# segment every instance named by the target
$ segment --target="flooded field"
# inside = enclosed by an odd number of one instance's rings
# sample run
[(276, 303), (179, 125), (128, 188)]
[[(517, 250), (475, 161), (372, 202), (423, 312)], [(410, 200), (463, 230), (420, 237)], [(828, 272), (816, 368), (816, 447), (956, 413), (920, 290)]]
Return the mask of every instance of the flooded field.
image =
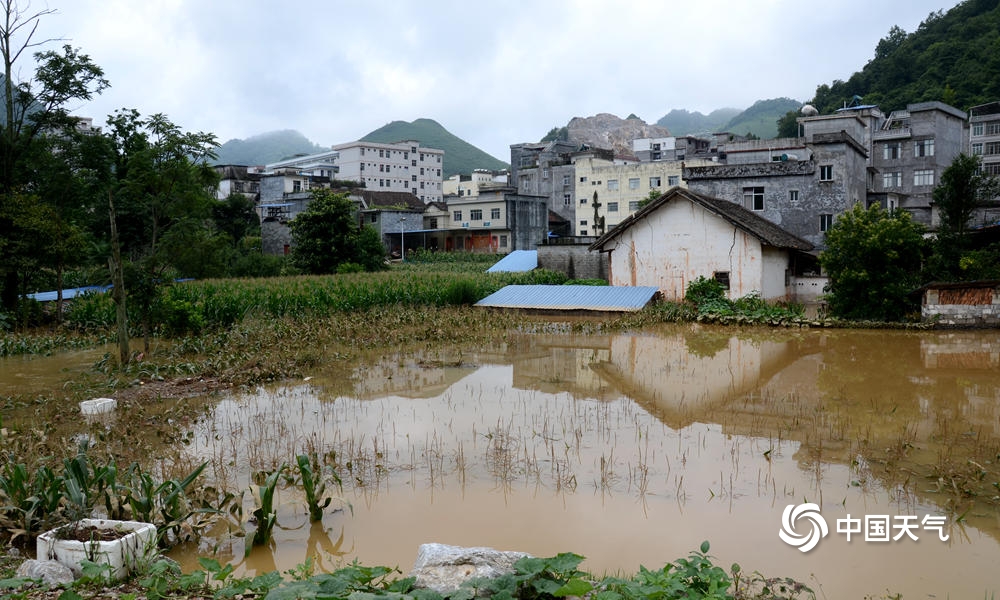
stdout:
[[(280, 489), (275, 544), (244, 557), (244, 539), (217, 532), (198, 547), (180, 547), (172, 554), (193, 569), (198, 554), (234, 561), (246, 573), (290, 569), (312, 556), (322, 570), (353, 560), (410, 569), (419, 544), (429, 541), (522, 550), (541, 556), (570, 550), (588, 557), (582, 566), (593, 573), (634, 572), (640, 564), (657, 568), (710, 540), (717, 565), (739, 562), (745, 571), (792, 577), (811, 585), (820, 598), (858, 598), (901, 592), (905, 598), (983, 597), (1000, 590), (994, 567), (1000, 563), (997, 463), (1000, 459), (1000, 336), (997, 332), (741, 331), (686, 325), (638, 334), (584, 335), (525, 335), (499, 347), (442, 349), (394, 355), (354, 367), (350, 377), (317, 372), (304, 381), (222, 398), (186, 436), (190, 461), (208, 460), (215, 483), (234, 489), (248, 486), (250, 473), (269, 472), (303, 452), (313, 452), (340, 466), (344, 497), (328, 509), (322, 523), (310, 526), (302, 499), (293, 488)], [(782, 525), (785, 507), (814, 502), (819, 510)], [(808, 553), (798, 548), (821, 518), (829, 531)], [(783, 526), (789, 530), (789, 544), (778, 535)]]
[[(344, 486), (319, 523), (310, 525), (301, 486), (282, 479), (277, 495), (279, 512), (273, 544), (244, 553), (254, 526), (225, 521), (195, 545), (181, 545), (170, 554), (192, 570), (201, 555), (235, 563), (239, 574), (288, 571), (310, 558), (321, 571), (355, 560), (410, 569), (420, 543), (432, 542), (522, 550), (544, 557), (569, 550), (588, 557), (582, 567), (597, 575), (660, 567), (710, 541), (715, 564), (799, 579), (827, 599), (902, 594), (904, 598), (991, 597), (1000, 590), (1000, 411), (1000, 331), (892, 333), (887, 331), (734, 329), (682, 324), (643, 332), (584, 335), (552, 322), (541, 328), (552, 333), (513, 335), (502, 345), (451, 347), (435, 345), (350, 361), (339, 356), (300, 380), (241, 393), (177, 400), (170, 395), (149, 404), (131, 402), (106, 419), (81, 423), (70, 410), (50, 415), (48, 439), (72, 445), (78, 433), (89, 432), (100, 445), (135, 446), (133, 454), (167, 460), (184, 472), (207, 460), (203, 484), (240, 493), (259, 477), (307, 452), (336, 467)], [(4, 412), (5, 424), (28, 423), (46, 414), (33, 399), (50, 393), (75, 406), (74, 389), (57, 383), (92, 369), (107, 349), (0, 360), (0, 395), (18, 398), (18, 409)], [(181, 427), (179, 435), (149, 432), (147, 425), (170, 421)], [(254, 509), (251, 493), (243, 494), (244, 519)], [(799, 516), (784, 511), (810, 503)], [(827, 536), (809, 537), (826, 523)]]

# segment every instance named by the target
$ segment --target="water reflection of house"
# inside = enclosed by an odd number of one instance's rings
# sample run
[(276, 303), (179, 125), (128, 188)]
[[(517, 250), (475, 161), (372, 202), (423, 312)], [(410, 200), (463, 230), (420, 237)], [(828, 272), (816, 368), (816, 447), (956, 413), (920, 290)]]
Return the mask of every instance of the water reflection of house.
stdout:
[(591, 367), (607, 381), (656, 415), (669, 426), (679, 428), (697, 421), (713, 421), (712, 413), (727, 402), (755, 390), (765, 381), (786, 367), (809, 350), (795, 338), (784, 340), (741, 339), (730, 332), (705, 328), (692, 330), (682, 335), (616, 335), (611, 338), (609, 360)]
[(409, 357), (404, 360), (387, 360), (376, 364), (358, 367), (353, 374), (354, 385), (353, 394), (360, 399), (370, 400), (392, 395), (410, 398), (431, 398), (437, 396), (474, 371), (476, 364), (459, 361), (447, 362), (435, 359), (416, 357)]
[(621, 396), (621, 392), (594, 367), (607, 362), (611, 356), (611, 338), (604, 336), (591, 336), (583, 337), (559, 335), (551, 336), (542, 335), (538, 341), (527, 348), (518, 349), (511, 353), (513, 365), (513, 384), (515, 388), (536, 390), (548, 393), (558, 393), (567, 392), (576, 397), (595, 398), (601, 400), (613, 399)]
[(920, 342), (920, 354), (925, 368), (932, 369), (946, 368), (951, 369), (997, 369), (1000, 365), (1000, 339), (993, 337), (988, 338), (977, 332), (952, 332), (933, 336), (921, 337)]

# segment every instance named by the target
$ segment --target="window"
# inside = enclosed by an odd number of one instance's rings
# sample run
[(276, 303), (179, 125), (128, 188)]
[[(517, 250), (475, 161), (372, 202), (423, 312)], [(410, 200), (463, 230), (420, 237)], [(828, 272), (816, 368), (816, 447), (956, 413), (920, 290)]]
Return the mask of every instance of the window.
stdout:
[(580, 233), (581, 236), (587, 236), (588, 234), (588, 230), (584, 229), (585, 230), (581, 230)]
[(820, 214), (820, 232), (824, 232), (828, 231), (832, 227), (833, 221), (833, 214)]
[(902, 187), (902, 172), (888, 172), (883, 174), (883, 188)]
[(409, 160), (408, 158), (409, 152), (404, 151), (403, 153), (404, 157), (403, 156), (404, 160)]
[(419, 158), (421, 162), (425, 160), (425, 156), (424, 153), (420, 153)]
[(915, 170), (913, 184), (915, 186), (930, 186), (934, 185), (934, 171), (929, 169), (925, 170)]
[(361, 147), (360, 150), (360, 155), (363, 156), (364, 156), (365, 152), (365, 148), (363, 147)]
[(570, 175), (563, 175), (562, 181), (564, 186), (566, 186), (570, 185)]
[(930, 157), (934, 156), (934, 139), (927, 139), (914, 142), (914, 156), (919, 157)]
[(424, 189), (425, 187), (425, 182), (421, 181), (420, 184), (420, 189)]
[(379, 167), (379, 171), (381, 172), (385, 172), (385, 166), (384, 164), (380, 164)]
[(587, 197), (585, 196), (580, 198), (580, 205), (586, 205), (588, 202)]
[(638, 210), (639, 208), (639, 201), (630, 201), (628, 205), (629, 211), (630, 212), (634, 212)]
[(983, 143), (972, 143), (972, 155), (978, 156), (983, 154), (983, 147), (984, 149)]
[(980, 136), (984, 135), (984, 126), (981, 122), (976, 124), (973, 124), (972, 129), (972, 136)]
[(799, 191), (797, 190), (790, 190), (789, 193), (789, 201), (792, 202), (797, 202), (799, 199)]
[(370, 223), (374, 223), (373, 224), (377, 222), (377, 216), (375, 213), (371, 213), (369, 219)]
[(893, 142), (891, 143), (885, 143), (883, 147), (883, 160), (894, 160), (900, 158), (900, 144), (897, 142)]
[(730, 288), (729, 272), (713, 272), (713, 278), (723, 286), (725, 290), (729, 290)]
[(379, 156), (380, 158), (384, 158), (384, 151), (385, 150), (381, 149), (379, 151)]
[(412, 175), (411, 177), (411, 181), (415, 182), (417, 181), (417, 177), (416, 175)]
[(299, 180), (293, 180), (293, 193), (300, 192), (302, 189), (302, 182)]
[(499, 246), (503, 248), (507, 247), (508, 243), (508, 236), (506, 235), (501, 235), (500, 238), (499, 242)]
[(1000, 142), (989, 142), (984, 144), (984, 155), (995, 155), (1000, 154)]
[(470, 209), (470, 220), (477, 221), (482, 221), (482, 209)]
[(630, 190), (634, 190), (639, 189), (640, 182), (640, 178), (630, 178), (628, 183), (629, 187)]
[(579, 224), (581, 225), (579, 226), (587, 226), (588, 224), (588, 220), (584, 219), (585, 220), (580, 220)]
[(417, 161), (414, 159), (412, 160), (411, 161), (411, 166), (415, 166), (414, 167), (417, 165)]
[(429, 220), (429, 228), (432, 229), (437, 229), (438, 227), (438, 218), (436, 217), (431, 217)]
[(580, 177), (580, 183), (586, 183), (587, 181), (587, 177), (585, 176)]
[(360, 163), (360, 170), (363, 171), (365, 170), (365, 163)]
[(570, 206), (572, 203), (572, 199), (571, 194), (564, 194), (563, 197), (564, 206)]
[(441, 175), (441, 171), (440, 169), (436, 169), (436, 175), (439, 176)]
[(419, 173), (422, 177), (425, 173), (424, 172), (424, 168), (420, 168), (420, 171)]
[(617, 179), (609, 179), (607, 182), (607, 189), (611, 191), (617, 191), (619, 188)]
[(460, 210), (455, 210), (457, 211), (453, 211), (453, 221), (458, 222), (462, 221), (462, 211)]
[(660, 187), (661, 185), (661, 178), (659, 177), (650, 177), (649, 181), (649, 185), (651, 188), (656, 187)]
[(492, 220), (496, 220), (500, 219), (501, 215), (501, 211), (500, 208), (492, 208), (490, 214), (491, 214), (491, 218)]
[(549, 168), (543, 168), (542, 171), (542, 175), (543, 179), (548, 179), (550, 171)]
[(438, 155), (436, 157), (436, 162), (440, 164), (441, 162), (441, 157), (442, 156)]
[(379, 187), (384, 187), (384, 179), (380, 179), (379, 182)]
[(743, 187), (744, 206), (745, 208), (756, 211), (760, 211), (764, 210), (764, 187)]
[(668, 186), (672, 187), (680, 185), (679, 184), (679, 176), (674, 175), (672, 176), (668, 176)]
[(619, 203), (617, 202), (609, 202), (607, 206), (607, 210), (610, 214), (612, 212), (617, 213), (619, 210)]
[(993, 136), (1000, 135), (1000, 122), (985, 123), (985, 135), (989, 136)]
[(833, 165), (820, 165), (820, 181), (833, 181)]

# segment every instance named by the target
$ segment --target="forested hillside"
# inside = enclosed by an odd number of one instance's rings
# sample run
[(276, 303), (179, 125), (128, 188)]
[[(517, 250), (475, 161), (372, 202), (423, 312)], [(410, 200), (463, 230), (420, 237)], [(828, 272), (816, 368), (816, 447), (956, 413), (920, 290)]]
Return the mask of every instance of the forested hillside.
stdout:
[(236, 139), (230, 140), (220, 146), (217, 150), (217, 158), (212, 162), (216, 164), (259, 165), (275, 162), (301, 154), (312, 154), (321, 152), (331, 149), (313, 143), (300, 133), (293, 130), (284, 130), (260, 134), (246, 139)]
[(422, 146), (444, 150), (443, 176), (447, 178), (456, 174), (469, 174), (475, 169), (507, 169), (507, 164), (452, 134), (434, 120), (422, 118), (412, 122), (394, 121), (362, 137), (361, 141), (388, 143), (409, 140), (419, 141)]
[(867, 104), (877, 104), (885, 112), (904, 108), (909, 103), (938, 100), (964, 110), (974, 105), (1000, 99), (1000, 0), (967, 0), (948, 11), (932, 13), (910, 34), (895, 25), (876, 46), (874, 58), (846, 81), (838, 81), (818, 86), (813, 103), (821, 114), (827, 114), (841, 107), (857, 94)]

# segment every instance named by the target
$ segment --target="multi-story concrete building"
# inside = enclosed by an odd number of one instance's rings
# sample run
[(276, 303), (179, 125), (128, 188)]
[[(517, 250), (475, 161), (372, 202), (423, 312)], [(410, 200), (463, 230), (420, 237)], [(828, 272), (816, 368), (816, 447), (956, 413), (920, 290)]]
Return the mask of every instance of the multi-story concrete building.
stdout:
[(575, 199), (575, 172), (571, 158), (572, 154), (580, 149), (579, 144), (559, 140), (545, 143), (523, 143), (511, 145), (511, 170), (509, 185), (516, 187), (518, 193), (534, 196), (543, 196), (548, 198), (548, 209), (556, 216), (559, 221), (566, 224), (566, 230), (557, 232), (564, 235), (572, 235), (573, 231), (571, 224), (575, 222), (576, 214)]
[(907, 105), (906, 110), (892, 112), (872, 134), (871, 161), (875, 176), (870, 189), (874, 199), (888, 209), (901, 208), (911, 213), (916, 221), (935, 228), (939, 219), (933, 208), (932, 195), (934, 187), (940, 182), (942, 173), (966, 147), (966, 113), (941, 102), (925, 102)]
[[(824, 247), (825, 233), (832, 225), (837, 215), (866, 200), (867, 192), (867, 150), (850, 132), (850, 128), (834, 133), (815, 133), (809, 130), (804, 138), (739, 142), (719, 148), (720, 161), (724, 156), (726, 162), (707, 166), (684, 167), (683, 176), (689, 189), (699, 193), (737, 203), (819, 248)], [(863, 123), (857, 121), (856, 134), (863, 128)]]
[(649, 197), (651, 192), (661, 193), (675, 186), (686, 187), (682, 174), (682, 167), (714, 164), (705, 160), (682, 161), (674, 160), (657, 160), (653, 162), (642, 162), (610, 160), (593, 152), (581, 152), (573, 155), (572, 159), (575, 170), (576, 217), (574, 224), (576, 236), (601, 236), (640, 208), (640, 203)]
[(389, 144), (357, 141), (333, 146), (333, 150), (338, 154), (335, 163), (339, 170), (337, 177), (341, 179), (362, 182), (368, 190), (412, 193), (425, 203), (443, 200), (442, 172), (444, 157), (444, 150), (421, 147), (417, 141), (406, 141)]
[(255, 201), (259, 201), (259, 188), (261, 175), (257, 168), (240, 165), (217, 165), (213, 168), (219, 176), (219, 182), (216, 192), (216, 198), (222, 200), (233, 194), (240, 194)]
[(524, 195), (511, 186), (499, 184), (491, 186), (482, 186), (476, 196), (447, 196), (447, 203), (435, 203), (428, 205), (424, 212), (424, 235), (426, 239), (425, 247), (449, 251), (458, 250), (482, 252), (508, 253), (514, 250), (533, 250), (545, 239), (547, 232), (547, 197)]
[(457, 196), (461, 197), (478, 195), (478, 191), (481, 186), (505, 185), (508, 181), (508, 172), (483, 169), (476, 169), (470, 175), (460, 174), (453, 175), (442, 182), (443, 196)]
[(969, 111), (969, 125), (970, 133), (968, 154), (975, 156), (979, 156), (982, 162), (983, 172), (989, 175), (1000, 176), (1000, 101), (993, 102), (972, 107)]

